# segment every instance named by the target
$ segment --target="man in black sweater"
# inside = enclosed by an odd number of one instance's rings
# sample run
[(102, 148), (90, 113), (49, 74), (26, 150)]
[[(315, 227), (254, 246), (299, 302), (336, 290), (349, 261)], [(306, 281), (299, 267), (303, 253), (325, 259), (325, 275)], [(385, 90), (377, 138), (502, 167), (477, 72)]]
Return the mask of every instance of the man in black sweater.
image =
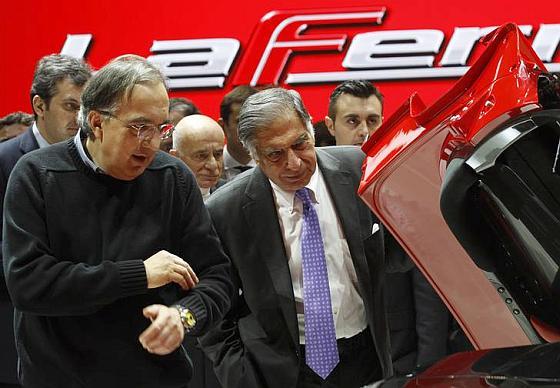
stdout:
[(27, 387), (186, 387), (193, 370), (181, 344), (185, 334), (197, 336), (204, 333), (220, 320), (229, 307), (231, 290), (228, 262), (213, 228), (195, 179), (186, 166), (177, 159), (158, 151), (160, 140), (171, 130), (168, 121), (168, 99), (163, 77), (158, 69), (141, 57), (125, 56), (114, 60), (97, 73), (84, 90), (79, 116), (80, 132), (71, 140), (25, 155), (15, 166), (9, 181), (5, 200), (3, 256), (7, 286), (16, 308), (15, 329), (22, 384)]

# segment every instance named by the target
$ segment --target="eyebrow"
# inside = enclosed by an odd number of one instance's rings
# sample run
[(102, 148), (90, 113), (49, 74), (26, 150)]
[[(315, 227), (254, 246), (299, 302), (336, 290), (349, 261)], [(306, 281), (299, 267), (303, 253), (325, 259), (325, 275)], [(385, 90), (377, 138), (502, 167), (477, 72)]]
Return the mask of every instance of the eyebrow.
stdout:
[[(134, 123), (132, 122), (148, 123), (152, 124), (153, 123), (152, 120), (143, 116), (140, 116), (129, 120), (129, 122)], [(156, 124), (154, 125), (159, 125), (171, 123), (168, 117), (167, 119), (162, 122), (160, 124)]]
[[(341, 116), (344, 118), (353, 118), (360, 117), (360, 115), (355, 113), (348, 113), (348, 114)], [(370, 117), (382, 117), (382, 115), (376, 113), (372, 113), (367, 115), (368, 119)]]

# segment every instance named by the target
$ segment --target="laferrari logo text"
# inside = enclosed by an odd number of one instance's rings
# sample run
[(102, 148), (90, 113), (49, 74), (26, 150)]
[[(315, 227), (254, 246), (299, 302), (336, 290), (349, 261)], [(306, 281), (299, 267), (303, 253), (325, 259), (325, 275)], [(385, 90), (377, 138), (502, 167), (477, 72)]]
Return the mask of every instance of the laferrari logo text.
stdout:
[[(242, 48), (239, 40), (230, 37), (209, 39), (155, 40), (151, 47), (149, 60), (160, 65), (169, 82), (170, 89), (199, 88), (223, 88), (229, 76), (234, 85), (243, 84), (260, 85), (284, 83), (288, 85), (338, 82), (350, 79), (368, 79), (373, 81), (460, 77), (469, 69), (468, 62), (479, 39), (493, 30), (497, 26), (473, 27), (456, 27), (447, 41), (444, 31), (436, 29), (381, 30), (387, 11), (385, 7), (367, 7), (297, 11), (275, 11), (267, 14), (259, 22), (247, 46)], [(560, 41), (560, 24), (541, 24), (538, 28), (528, 25), (519, 26), (524, 35), (532, 38), (532, 46), (551, 72), (560, 71), (560, 63), (551, 63)], [(290, 63), (301, 58), (302, 54), (315, 56), (332, 62), (332, 71), (291, 71)], [(68, 35), (61, 53), (83, 57), (92, 40), (92, 34)], [(346, 31), (353, 30), (359, 32), (350, 37)], [(333, 61), (333, 53), (338, 54), (339, 62)], [(241, 49), (240, 63), (235, 63)]]

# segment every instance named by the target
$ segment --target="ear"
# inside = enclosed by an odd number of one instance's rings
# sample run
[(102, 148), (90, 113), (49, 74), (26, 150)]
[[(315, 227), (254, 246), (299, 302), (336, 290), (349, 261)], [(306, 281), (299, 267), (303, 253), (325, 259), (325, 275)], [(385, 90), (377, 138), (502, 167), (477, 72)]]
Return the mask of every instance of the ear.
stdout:
[(329, 132), (332, 136), (335, 136), (334, 126), (334, 122), (333, 121), (329, 116), (325, 116), (325, 120), (324, 121), (327, 128)]
[(32, 101), (32, 105), (34, 112), (38, 117), (42, 118), (44, 117), (44, 113), (47, 109), (47, 105), (43, 99), (38, 95), (34, 95)]
[(225, 136), (226, 140), (226, 144), (227, 142), (227, 131), (225, 127), (226, 125), (225, 121), (220, 117), (217, 121), (217, 122), (221, 127)]
[(98, 140), (103, 140), (103, 131), (102, 126), (103, 118), (101, 114), (99, 112), (95, 111), (90, 111), (88, 114), (87, 120), (90, 127), (97, 141)]

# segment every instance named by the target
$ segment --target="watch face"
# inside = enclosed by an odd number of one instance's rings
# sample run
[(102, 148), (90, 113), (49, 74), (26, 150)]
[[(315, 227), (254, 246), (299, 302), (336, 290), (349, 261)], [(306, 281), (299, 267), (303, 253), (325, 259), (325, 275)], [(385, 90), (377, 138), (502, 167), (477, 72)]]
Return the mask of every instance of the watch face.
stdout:
[(194, 327), (196, 324), (196, 319), (194, 315), (190, 310), (186, 309), (185, 308), (184, 315), (184, 322), (186, 326), (190, 329)]

